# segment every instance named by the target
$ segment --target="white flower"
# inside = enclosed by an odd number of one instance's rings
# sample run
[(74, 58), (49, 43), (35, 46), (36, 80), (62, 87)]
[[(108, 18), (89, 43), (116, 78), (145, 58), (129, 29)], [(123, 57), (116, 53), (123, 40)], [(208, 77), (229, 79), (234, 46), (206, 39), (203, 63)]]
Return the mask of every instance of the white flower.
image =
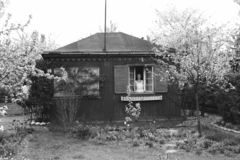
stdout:
[(47, 123), (44, 122), (40, 123), (40, 125), (47, 125), (45, 124)]
[(0, 110), (0, 114), (1, 116), (5, 116), (7, 112), (4, 110)]
[(0, 131), (4, 132), (2, 131), (4, 131), (4, 127), (2, 125), (0, 128)]
[(5, 110), (9, 109), (8, 108), (6, 105), (2, 108)]
[(134, 105), (138, 108), (140, 108), (140, 103), (136, 103), (136, 105)]

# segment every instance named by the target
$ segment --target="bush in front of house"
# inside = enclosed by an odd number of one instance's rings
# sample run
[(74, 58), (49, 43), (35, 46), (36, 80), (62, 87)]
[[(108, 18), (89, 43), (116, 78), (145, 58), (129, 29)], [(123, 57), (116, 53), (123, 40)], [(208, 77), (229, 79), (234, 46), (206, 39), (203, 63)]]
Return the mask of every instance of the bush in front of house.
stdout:
[(78, 138), (83, 140), (95, 137), (97, 133), (95, 132), (98, 132), (96, 128), (93, 127), (95, 126), (84, 125), (81, 124), (77, 125), (78, 126), (68, 128), (67, 131), (68, 135), (73, 137)]
[(216, 89), (214, 93), (216, 98), (216, 102), (218, 106), (219, 112), (222, 117), (223, 121), (227, 123), (238, 124), (240, 124), (240, 75), (229, 75), (227, 76), (229, 84), (225, 86), (221, 86), (221, 84), (218, 85), (221, 87), (216, 87)]
[[(25, 109), (25, 112), (34, 115), (36, 119), (31, 119), (34, 120), (38, 119), (38, 121), (45, 122), (49, 122), (49, 115), (52, 107), (54, 103), (53, 98), (54, 92), (53, 88), (54, 84), (52, 79), (49, 79), (43, 76), (36, 76), (30, 75), (30, 78), (32, 82), (29, 92), (29, 96), (27, 100), (23, 101), (20, 105)], [(36, 68), (42, 70), (46, 73), (47, 73), (47, 69), (52, 67), (56, 64), (52, 64), (42, 59), (36, 61)]]
[(17, 155), (20, 149), (21, 143), (26, 136), (27, 134), (27, 130), (26, 126), (18, 121), (14, 121), (10, 124), (9, 128), (2, 131), (0, 131), (0, 159), (3, 158), (7, 159), (11, 159), (13, 157)]

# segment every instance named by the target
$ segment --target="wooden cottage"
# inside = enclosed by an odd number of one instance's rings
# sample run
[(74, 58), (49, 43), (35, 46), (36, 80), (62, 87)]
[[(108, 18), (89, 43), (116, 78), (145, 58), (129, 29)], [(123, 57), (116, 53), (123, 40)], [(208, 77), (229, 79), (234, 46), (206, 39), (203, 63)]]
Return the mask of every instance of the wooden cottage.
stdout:
[[(180, 109), (176, 105), (176, 101), (178, 97), (174, 96), (174, 87), (170, 87), (161, 77), (155, 76), (154, 72), (161, 67), (154, 59), (153, 45), (148, 41), (120, 32), (114, 33), (106, 33), (106, 43), (104, 43), (104, 33), (97, 33), (93, 35), (55, 50), (54, 51), (44, 52), (42, 55), (45, 60), (58, 64), (58, 66), (52, 69), (56, 72), (60, 66), (70, 69), (67, 71), (71, 72), (77, 69), (82, 68), (90, 70), (96, 75), (105, 77), (102, 88), (99, 81), (91, 84), (85, 84), (89, 88), (94, 87), (98, 89), (91, 93), (96, 96), (88, 96), (90, 92), (85, 91), (81, 98), (81, 104), (78, 114), (79, 120), (84, 115), (88, 121), (95, 120), (113, 121), (118, 120), (122, 120), (126, 117), (125, 107), (128, 103), (129, 98), (127, 95), (127, 91), (128, 85), (131, 89), (131, 101), (136, 102), (140, 102), (141, 106), (141, 112), (140, 119), (153, 119), (175, 117), (180, 116)], [(136, 89), (135, 82), (138, 78), (138, 75), (143, 83), (141, 91)], [(83, 72), (78, 72), (78, 74), (83, 74), (84, 80), (91, 79), (91, 75)], [(55, 97), (64, 96), (64, 94), (55, 93)]]

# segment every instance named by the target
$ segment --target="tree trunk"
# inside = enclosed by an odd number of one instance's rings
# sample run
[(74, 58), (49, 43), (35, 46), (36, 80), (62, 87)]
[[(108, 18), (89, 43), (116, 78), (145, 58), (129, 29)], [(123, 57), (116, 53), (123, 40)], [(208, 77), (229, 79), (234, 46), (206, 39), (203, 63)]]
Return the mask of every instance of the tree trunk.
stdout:
[(205, 115), (205, 105), (203, 105), (205, 104), (201, 105), (201, 116), (204, 117)]
[(202, 136), (201, 129), (200, 119), (199, 110), (200, 112), (199, 107), (199, 103), (198, 96), (198, 92), (197, 90), (195, 94), (196, 98), (196, 102), (197, 116), (197, 127), (199, 135), (200, 138)]

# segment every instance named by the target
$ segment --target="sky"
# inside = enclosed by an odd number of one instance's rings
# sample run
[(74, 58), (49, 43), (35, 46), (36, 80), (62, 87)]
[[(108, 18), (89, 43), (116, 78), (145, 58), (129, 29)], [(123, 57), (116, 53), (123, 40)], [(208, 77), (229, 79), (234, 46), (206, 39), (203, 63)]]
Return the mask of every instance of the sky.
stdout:
[[(45, 35), (53, 38), (59, 46), (63, 46), (94, 34), (100, 31), (100, 27), (104, 29), (104, 12), (105, 0), (20, 0), (9, 0), (10, 3), (6, 11), (12, 14), (12, 22), (23, 23), (27, 21), (30, 14), (33, 17), (30, 25), (27, 30), (30, 31), (36, 30)], [(162, 11), (166, 10), (169, 6), (174, 5), (180, 9), (188, 7), (196, 8), (203, 11), (208, 15), (212, 17), (212, 19), (218, 23), (237, 22), (238, 20), (238, 13), (240, 10), (240, 6), (239, 6), (231, 0), (107, 0), (107, 24), (111, 21), (117, 24), (117, 31), (121, 32), (141, 38), (149, 35), (154, 25), (154, 21), (157, 19), (156, 14), (156, 9)]]

